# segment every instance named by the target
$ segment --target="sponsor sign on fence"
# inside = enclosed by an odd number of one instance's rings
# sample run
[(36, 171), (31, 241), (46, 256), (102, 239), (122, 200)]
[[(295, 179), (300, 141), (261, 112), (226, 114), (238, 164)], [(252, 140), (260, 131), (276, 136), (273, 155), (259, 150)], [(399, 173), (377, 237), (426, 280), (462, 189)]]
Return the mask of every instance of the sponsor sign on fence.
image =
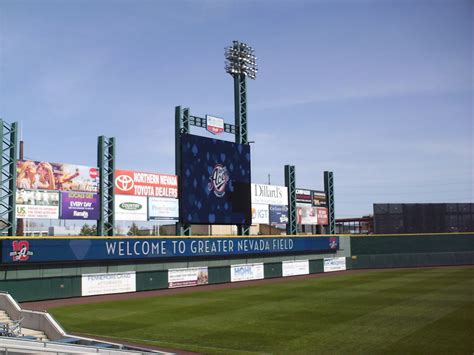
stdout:
[(283, 277), (309, 274), (309, 261), (307, 260), (297, 260), (293, 261), (283, 261), (282, 264), (282, 275)]
[(83, 274), (81, 280), (81, 291), (82, 296), (98, 295), (115, 293), (136, 292), (136, 277), (135, 270), (131, 272), (109, 273)]
[(178, 220), (179, 214), (179, 203), (178, 199), (149, 197), (148, 200), (148, 214), (149, 220), (174, 220), (174, 221)]
[(202, 285), (208, 284), (208, 267), (198, 267), (194, 268), (186, 268), (168, 269), (168, 280), (169, 288), (173, 288), (182, 287)]
[(42, 162), (29, 160), (19, 160), (17, 163), (17, 187), (21, 189), (75, 191), (94, 192), (98, 192), (99, 180), (98, 168), (78, 165), (59, 163)]
[(155, 259), (160, 260), (168, 258), (187, 257), (231, 256), (242, 255), (257, 255), (307, 253), (333, 253), (339, 248), (339, 237), (332, 237), (242, 237), (204, 238), (189, 237), (183, 238), (178, 237), (170, 238), (117, 238), (111, 239), (98, 237), (89, 239), (59, 238), (7, 239), (1, 240), (2, 263), (29, 262), (84, 261)]
[(264, 270), (263, 263), (256, 263), (252, 264), (245, 264), (231, 265), (230, 269), (231, 273), (231, 282), (235, 282), (242, 281), (262, 279), (264, 278)]
[(346, 270), (346, 258), (344, 257), (336, 257), (334, 258), (324, 258), (324, 272), (329, 272)]
[(147, 221), (147, 197), (134, 196), (120, 195), (115, 195), (115, 220), (120, 221)]
[(320, 207), (316, 208), (317, 214), (317, 224), (320, 225), (328, 225), (328, 209), (326, 208), (318, 208)]
[(151, 173), (123, 170), (115, 170), (115, 181), (114, 185), (115, 193), (121, 195), (148, 196), (157, 197), (178, 198), (178, 187), (177, 176), (166, 174)]
[(99, 195), (95, 193), (79, 192), (61, 192), (61, 202), (60, 219), (71, 219), (94, 220), (98, 220), (99, 218), (100, 210)]
[(23, 218), (40, 219), (58, 219), (59, 215), (59, 193), (51, 191), (31, 190), (17, 190), (16, 199), (16, 218), (25, 219)]
[(283, 186), (270, 185), (256, 184), (251, 184), (252, 204), (282, 205), (288, 205), (288, 191), (287, 187)]

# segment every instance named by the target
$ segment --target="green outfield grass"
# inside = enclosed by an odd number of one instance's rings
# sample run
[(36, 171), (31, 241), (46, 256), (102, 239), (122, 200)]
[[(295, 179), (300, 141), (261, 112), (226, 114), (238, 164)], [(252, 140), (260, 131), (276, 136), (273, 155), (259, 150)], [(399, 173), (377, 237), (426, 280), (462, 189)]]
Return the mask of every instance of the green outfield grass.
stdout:
[(449, 268), (392, 270), (337, 275), (327, 278), (318, 278), (239, 288), (199, 292), (132, 300), (55, 308), (50, 311), (69, 332), (86, 335), (96, 335), (120, 340), (199, 352), (227, 354), (234, 353), (332, 353), (351, 354), (355, 353), (472, 354), (474, 350), (474, 267), (469, 267)]

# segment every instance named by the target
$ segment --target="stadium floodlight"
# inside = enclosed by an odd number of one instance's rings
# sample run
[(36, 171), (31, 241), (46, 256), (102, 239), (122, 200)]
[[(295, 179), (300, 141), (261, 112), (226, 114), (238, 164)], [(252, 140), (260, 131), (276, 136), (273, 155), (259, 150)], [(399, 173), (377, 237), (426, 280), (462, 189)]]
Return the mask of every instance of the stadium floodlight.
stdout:
[(237, 41), (233, 41), (232, 46), (225, 48), (225, 68), (226, 72), (235, 77), (237, 75), (242, 74), (252, 79), (256, 79), (256, 75), (258, 71), (257, 66), (256, 59), (253, 48), (244, 43)]

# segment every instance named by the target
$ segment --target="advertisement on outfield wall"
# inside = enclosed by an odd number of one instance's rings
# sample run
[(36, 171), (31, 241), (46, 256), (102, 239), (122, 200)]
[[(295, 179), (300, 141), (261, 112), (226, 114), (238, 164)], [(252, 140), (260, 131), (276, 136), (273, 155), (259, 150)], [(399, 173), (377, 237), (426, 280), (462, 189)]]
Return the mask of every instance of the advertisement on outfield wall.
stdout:
[(61, 200), (60, 219), (69, 219), (92, 220), (98, 220), (100, 215), (100, 208), (99, 195), (95, 193), (81, 192), (61, 192)]
[(269, 206), (265, 204), (252, 204), (252, 224), (269, 224)]
[(178, 183), (177, 176), (166, 174), (151, 173), (123, 170), (114, 170), (115, 179), (114, 186), (115, 194), (125, 195), (159, 197), (174, 198), (178, 198)]
[(344, 257), (337, 257), (333, 258), (324, 258), (324, 272), (326, 272), (341, 271), (346, 270), (346, 258)]
[(36, 190), (17, 190), (16, 199), (16, 218), (22, 219), (26, 218), (37, 219), (58, 219), (59, 215), (59, 192)]
[(270, 224), (287, 224), (288, 222), (288, 206), (274, 205), (270, 205), (269, 208), (269, 214)]
[(193, 286), (204, 285), (208, 284), (208, 267), (196, 267), (194, 268), (186, 268), (168, 269), (168, 280), (169, 288), (185, 287), (189, 286)]
[(287, 187), (283, 186), (270, 185), (256, 184), (251, 184), (252, 204), (282, 205), (288, 205), (288, 191)]
[(117, 293), (136, 292), (136, 275), (134, 270), (130, 272), (109, 273), (83, 274), (81, 280), (81, 292), (82, 296), (100, 295), (105, 294)]
[(120, 195), (115, 195), (115, 221), (147, 221), (147, 203), (147, 197), (134, 196)]
[(318, 207), (326, 207), (326, 196), (324, 191), (312, 191), (312, 205)]
[(299, 204), (312, 204), (312, 195), (311, 190), (303, 189), (298, 189), (297, 187), (296, 192), (296, 203)]
[(250, 146), (187, 134), (182, 134), (181, 139), (181, 191), (183, 195), (180, 201), (180, 218), (183, 223), (198, 224), (225, 224), (248, 225), (252, 224), (251, 215), (251, 193)]
[(76, 261), (163, 260), (168, 258), (187, 257), (201, 257), (206, 258), (216, 256), (265, 255), (276, 254), (280, 255), (302, 253), (334, 253), (339, 247), (339, 240), (338, 236), (330, 237), (293, 237), (214, 237), (210, 238), (204, 237), (131, 238), (105, 238), (97, 237), (89, 239), (66, 238), (54, 237), (56, 238), (10, 239), (1, 240), (2, 263), (28, 263), (43, 262)]
[(255, 263), (253, 264), (245, 264), (231, 265), (230, 269), (231, 273), (231, 282), (246, 281), (251, 280), (264, 279), (264, 270), (263, 263)]
[(179, 216), (179, 203), (178, 199), (165, 198), (149, 197), (148, 200), (148, 214), (149, 220), (158, 220), (177, 221)]
[(326, 208), (316, 208), (317, 216), (317, 224), (320, 225), (328, 225), (328, 209)]
[(282, 264), (282, 275), (283, 277), (309, 274), (309, 261), (307, 260), (297, 260), (293, 261), (283, 261)]
[(306, 204), (297, 204), (297, 224), (316, 225), (317, 223), (317, 213), (316, 208)]
[(17, 160), (17, 189), (44, 190), (78, 191), (87, 192), (99, 192), (99, 172), (97, 168), (78, 165), (59, 163), (42, 162), (29, 160)]

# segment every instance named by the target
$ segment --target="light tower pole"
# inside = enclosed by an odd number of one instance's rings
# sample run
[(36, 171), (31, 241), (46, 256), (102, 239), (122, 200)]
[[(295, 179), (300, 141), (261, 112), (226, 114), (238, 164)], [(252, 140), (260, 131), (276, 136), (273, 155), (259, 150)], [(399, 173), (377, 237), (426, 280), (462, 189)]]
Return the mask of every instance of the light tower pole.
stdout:
[[(256, 79), (257, 70), (256, 58), (254, 54), (254, 50), (246, 44), (238, 41), (233, 41), (232, 45), (225, 50), (225, 71), (234, 78), (234, 96), (235, 118), (235, 142), (241, 144), (249, 144), (248, 140), (247, 117), (247, 95), (246, 78)], [(250, 226), (242, 225), (238, 225), (238, 235), (249, 235)]]

